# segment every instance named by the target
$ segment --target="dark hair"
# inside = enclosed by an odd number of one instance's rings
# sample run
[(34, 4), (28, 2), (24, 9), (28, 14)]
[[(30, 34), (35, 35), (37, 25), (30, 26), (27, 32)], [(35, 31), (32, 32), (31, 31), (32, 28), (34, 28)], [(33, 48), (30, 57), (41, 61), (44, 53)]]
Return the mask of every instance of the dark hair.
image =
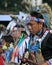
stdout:
[(38, 18), (44, 19), (41, 13), (34, 11), (29, 14), (32, 16)]
[(43, 24), (44, 25), (42, 26), (47, 28), (47, 26), (44, 22)]
[(15, 25), (15, 27), (20, 28), (20, 27), (23, 28), (25, 27), (22, 25)]
[(13, 37), (10, 35), (6, 36), (3, 36), (2, 39), (3, 39), (7, 42), (12, 43), (10, 42), (14, 42)]

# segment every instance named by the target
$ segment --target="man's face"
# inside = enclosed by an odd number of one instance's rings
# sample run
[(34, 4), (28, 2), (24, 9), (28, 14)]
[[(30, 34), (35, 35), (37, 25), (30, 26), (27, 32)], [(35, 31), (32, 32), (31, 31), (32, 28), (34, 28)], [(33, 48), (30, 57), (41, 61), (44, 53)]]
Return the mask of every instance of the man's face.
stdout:
[(30, 32), (30, 33), (35, 34), (39, 31), (41, 30), (42, 26), (43, 25), (34, 21), (30, 21), (33, 23), (29, 24), (28, 23), (28, 28)]

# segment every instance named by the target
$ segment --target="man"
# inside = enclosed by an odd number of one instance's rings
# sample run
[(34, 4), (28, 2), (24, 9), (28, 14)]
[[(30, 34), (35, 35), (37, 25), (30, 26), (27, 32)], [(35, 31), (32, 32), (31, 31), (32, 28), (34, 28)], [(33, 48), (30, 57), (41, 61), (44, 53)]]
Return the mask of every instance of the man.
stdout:
[[(39, 13), (38, 12), (33, 12), (33, 13), (31, 13), (31, 16), (29, 17), (29, 20), (30, 22), (27, 23), (27, 26), (29, 30), (30, 31), (31, 37), (30, 38), (33, 41), (34, 38), (34, 44), (32, 44), (32, 42), (29, 43), (29, 50), (30, 50), (30, 52), (35, 52), (36, 53), (40, 47), (39, 46), (41, 45), (41, 52), (42, 52), (42, 54), (45, 61), (46, 61), (46, 63), (44, 63), (43, 65), (45, 64), (47, 64), (47, 61), (49, 64), (52, 65), (51, 62), (52, 62), (51, 60), (52, 60), (52, 55), (51, 52), (52, 52), (52, 44), (51, 43), (52, 43), (51, 38), (52, 38), (52, 34), (49, 33), (49, 31), (48, 32), (47, 25), (45, 23), (46, 21), (44, 20), (44, 17)], [(41, 39), (40, 43), (41, 42), (40, 45), (39, 44), (37, 45), (36, 40), (39, 39), (38, 41)], [(33, 46), (33, 45), (35, 45)], [(48, 33), (49, 33), (49, 34)], [(48, 36), (47, 36), (48, 35)], [(48, 39), (47, 38), (48, 38)], [(46, 41), (45, 41), (46, 40)], [(50, 62), (50, 63), (49, 63)]]
[(36, 40), (39, 39), (42, 35), (42, 28), (44, 20), (42, 15), (40, 13), (34, 12), (29, 15), (31, 16), (27, 16), (25, 20), (26, 22), (27, 20), (27, 25), (28, 29), (30, 32), (30, 40), (29, 41), (27, 50), (30, 52), (30, 57), (29, 55), (30, 59), (34, 62), (30, 62), (30, 63), (34, 63), (35, 65), (36, 60), (35, 56), (38, 51), (39, 51), (40, 45), (38, 41)]

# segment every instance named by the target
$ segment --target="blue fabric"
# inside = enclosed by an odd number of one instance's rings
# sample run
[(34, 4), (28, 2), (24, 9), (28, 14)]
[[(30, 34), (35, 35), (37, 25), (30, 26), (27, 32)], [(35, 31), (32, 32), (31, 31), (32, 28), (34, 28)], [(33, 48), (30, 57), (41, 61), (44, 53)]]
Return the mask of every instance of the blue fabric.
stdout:
[[(35, 44), (35, 42), (32, 46), (31, 43), (34, 39), (31, 34), (28, 46), (28, 50), (31, 52), (38, 52), (38, 50), (40, 47), (40, 42), (36, 42), (36, 46)], [(35, 37), (35, 39), (36, 39), (36, 38)]]
[(9, 48), (9, 51), (12, 52), (13, 52), (13, 48)]
[(34, 22), (35, 21), (39, 23), (40, 22), (40, 18), (34, 18)]
[(8, 50), (5, 51), (5, 55), (6, 61), (8, 61), (9, 63), (10, 59), (10, 51)]
[(5, 55), (6, 61), (10, 62), (10, 54), (13, 50), (14, 49), (10, 48), (9, 49), (5, 51)]
[(28, 48), (30, 52), (38, 52), (38, 50), (40, 47), (40, 43), (38, 41), (36, 45), (35, 44), (30, 47), (30, 43), (28, 47)]

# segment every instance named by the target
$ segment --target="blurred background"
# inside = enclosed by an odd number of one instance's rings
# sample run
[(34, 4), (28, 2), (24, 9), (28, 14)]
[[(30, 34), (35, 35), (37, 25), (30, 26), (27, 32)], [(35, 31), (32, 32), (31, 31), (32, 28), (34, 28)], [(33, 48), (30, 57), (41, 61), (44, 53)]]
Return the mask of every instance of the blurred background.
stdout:
[[(30, 13), (32, 11), (38, 10), (39, 8), (36, 9), (36, 6), (40, 6), (41, 8), (40, 11), (42, 8), (44, 8), (42, 5), (45, 3), (47, 3), (47, 4), (45, 4), (45, 9), (47, 8), (48, 10), (47, 10), (50, 16), (51, 15), (50, 17), (50, 21), (52, 21), (52, 14), (51, 13), (52, 13), (52, 0), (0, 0), (0, 24), (4, 24), (6, 27), (10, 20), (9, 14), (14, 14), (14, 15), (18, 15), (19, 14), (19, 11), (25, 12), (25, 13)], [(51, 23), (51, 28), (52, 28), (52, 23)], [(8, 19), (7, 21), (6, 19)], [(49, 4), (47, 5), (47, 4)], [(41, 6), (42, 6), (42, 7)], [(8, 18), (7, 17), (8, 17)]]
[[(35, 3), (33, 2), (38, 0), (0, 0), (0, 14), (1, 14), (5, 13), (3, 14), (8, 13), (15, 13), (15, 14), (19, 12), (19, 11), (23, 11), (27, 12), (26, 6), (24, 5), (30, 6), (28, 5), (35, 7), (34, 6), (36, 5), (31, 3)], [(40, 0), (44, 3), (48, 3), (51, 8), (52, 8), (52, 0)], [(31, 4), (32, 5), (30, 5), (30, 4)]]

